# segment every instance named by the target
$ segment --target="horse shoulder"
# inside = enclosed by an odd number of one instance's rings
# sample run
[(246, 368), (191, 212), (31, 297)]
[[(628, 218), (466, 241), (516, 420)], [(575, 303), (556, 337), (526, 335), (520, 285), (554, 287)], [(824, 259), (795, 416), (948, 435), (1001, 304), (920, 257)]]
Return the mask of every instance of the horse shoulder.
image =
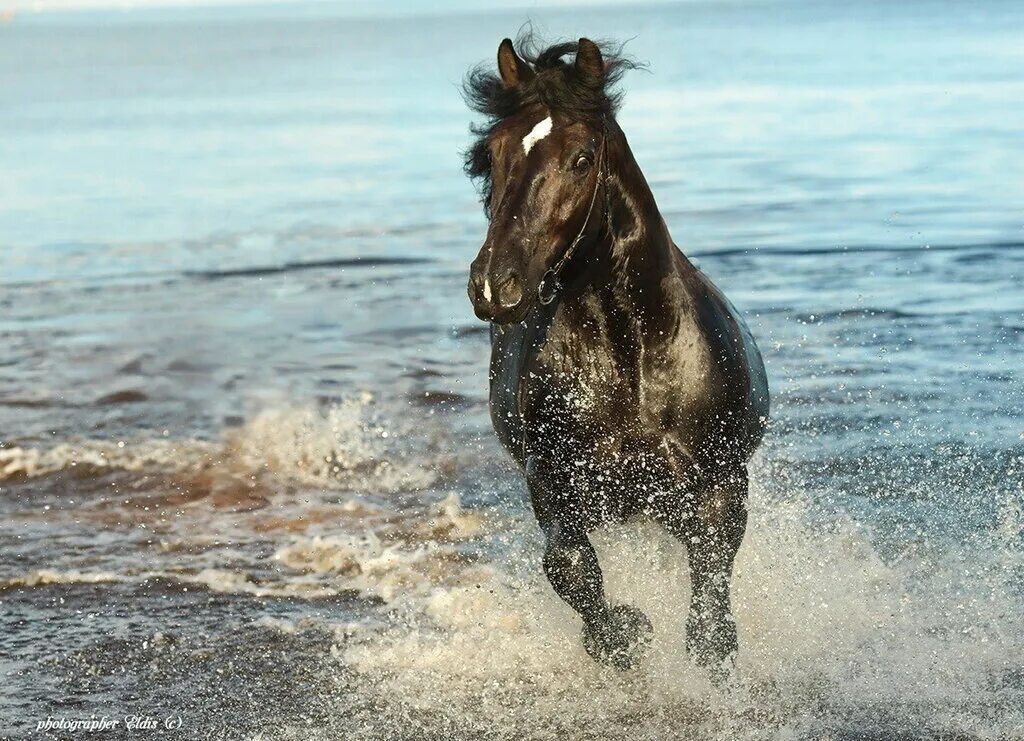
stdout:
[(645, 413), (652, 422), (659, 421), (665, 437), (695, 454), (698, 448), (717, 449), (714, 441), (721, 436), (733, 442), (737, 436), (744, 439), (741, 449), (747, 450), (746, 438), (761, 437), (754, 432), (760, 418), (767, 416), (767, 387), (760, 355), (740, 315), (711, 280), (679, 253), (674, 269), (662, 279), (660, 302), (663, 312), (647, 334), (644, 371), (647, 402)]

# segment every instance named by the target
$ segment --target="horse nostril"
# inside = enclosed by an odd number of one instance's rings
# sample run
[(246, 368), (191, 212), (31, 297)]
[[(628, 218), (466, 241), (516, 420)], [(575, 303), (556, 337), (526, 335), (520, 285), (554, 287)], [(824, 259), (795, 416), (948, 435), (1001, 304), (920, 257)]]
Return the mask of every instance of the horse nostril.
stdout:
[(523, 296), (522, 283), (517, 274), (511, 271), (496, 289), (499, 304), (506, 309), (516, 307), (521, 301)]

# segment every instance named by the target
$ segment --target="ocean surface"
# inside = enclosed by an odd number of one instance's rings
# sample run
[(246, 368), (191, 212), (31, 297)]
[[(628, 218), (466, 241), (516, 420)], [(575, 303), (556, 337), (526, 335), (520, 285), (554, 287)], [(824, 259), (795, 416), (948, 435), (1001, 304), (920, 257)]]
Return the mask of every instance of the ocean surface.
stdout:
[[(663, 5), (414, 14), (325, 4), (15, 15), (0, 27), (0, 738), (80, 738), (88, 733), (34, 732), (41, 719), (158, 717), (159, 731), (112, 730), (102, 738), (319, 739), (1024, 739), (1024, 3), (727, 0)], [(772, 427), (752, 466), (751, 522), (736, 565), (734, 601), (741, 648), (735, 680), (718, 689), (686, 659), (683, 635), (689, 585), (681, 547), (650, 524), (632, 523), (595, 535), (613, 600), (640, 605), (656, 625), (651, 657), (625, 675), (594, 665), (582, 650), (578, 618), (552, 594), (540, 571), (540, 539), (521, 479), (497, 444), (487, 419), (487, 331), (472, 315), (464, 283), (486, 226), (475, 192), (460, 170), (471, 118), (458, 93), (462, 75), (529, 20), (546, 36), (621, 38), (649, 70), (629, 73), (620, 120), (677, 242), (744, 312), (766, 358), (773, 395)]]

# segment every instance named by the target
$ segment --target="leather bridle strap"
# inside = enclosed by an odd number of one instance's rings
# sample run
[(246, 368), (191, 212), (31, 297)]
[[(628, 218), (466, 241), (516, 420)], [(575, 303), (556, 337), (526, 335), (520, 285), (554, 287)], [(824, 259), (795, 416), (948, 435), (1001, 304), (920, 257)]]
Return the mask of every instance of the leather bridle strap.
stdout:
[(541, 304), (548, 305), (553, 301), (562, 286), (559, 279), (561, 272), (573, 257), (579, 245), (583, 240), (591, 219), (597, 199), (598, 192), (603, 182), (607, 191), (607, 128), (603, 119), (602, 126), (603, 131), (602, 144), (598, 154), (597, 177), (584, 223), (576, 236), (560, 259), (550, 268), (546, 271), (537, 288), (538, 298)]

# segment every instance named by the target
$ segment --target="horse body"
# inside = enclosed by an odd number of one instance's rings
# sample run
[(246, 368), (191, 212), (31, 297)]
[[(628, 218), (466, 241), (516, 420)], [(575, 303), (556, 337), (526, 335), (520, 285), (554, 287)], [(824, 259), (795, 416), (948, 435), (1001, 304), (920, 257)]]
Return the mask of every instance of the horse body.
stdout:
[(640, 451), (660, 459), (681, 477), (695, 482), (714, 476), (716, 469), (745, 463), (759, 443), (768, 413), (768, 393), (763, 361), (744, 321), (712, 282), (673, 247), (678, 255), (669, 272), (648, 284), (649, 297), (659, 308), (659, 313), (648, 322), (643, 311), (630, 306), (630, 284), (613, 276), (608, 284), (583, 283), (576, 293), (563, 294), (550, 306), (532, 313), (522, 324), (492, 326), (491, 382), (490, 403), (492, 421), (502, 443), (525, 472), (530, 456), (544, 456), (557, 432), (578, 441), (576, 466), (598, 467), (611, 456), (627, 457)]
[[(515, 154), (501, 179), (502, 191), (486, 242), (475, 264), (469, 291), (479, 315), (491, 319), (490, 415), (499, 439), (525, 473), (535, 513), (546, 537), (544, 569), (554, 589), (584, 619), (584, 644), (593, 657), (625, 669), (637, 660), (652, 626), (638, 610), (613, 603), (604, 595), (600, 566), (586, 534), (603, 523), (645, 514), (658, 520), (687, 544), (693, 588), (686, 643), (701, 664), (717, 667), (736, 652), (736, 634), (729, 607), (728, 580), (746, 522), (747, 462), (761, 440), (768, 415), (768, 389), (762, 358), (746, 325), (721, 292), (675, 246), (622, 132), (604, 115), (600, 122), (601, 138), (572, 133), (575, 124), (548, 108), (522, 111), (522, 121), (501, 122), (511, 130), (503, 144), (488, 143), (500, 154), (525, 133), (524, 155)], [(555, 172), (542, 161), (579, 146), (596, 162), (597, 175), (581, 174), (568, 183), (593, 181), (592, 190), (566, 196), (574, 208), (549, 194), (549, 215), (537, 204)], [(497, 268), (504, 244), (568, 243), (562, 222), (583, 222), (570, 249), (541, 258), (531, 252), (522, 263)], [(510, 58), (499, 50), (499, 67), (519, 84), (533, 70)], [(548, 303), (532, 299), (555, 268), (560, 289)], [(544, 219), (556, 224), (541, 235), (521, 230)], [(597, 50), (591, 42), (579, 41), (576, 70), (582, 55)], [(530, 140), (552, 130), (561, 134), (560, 141)], [(531, 148), (546, 151), (529, 160)], [(600, 218), (590, 219), (598, 202)]]

